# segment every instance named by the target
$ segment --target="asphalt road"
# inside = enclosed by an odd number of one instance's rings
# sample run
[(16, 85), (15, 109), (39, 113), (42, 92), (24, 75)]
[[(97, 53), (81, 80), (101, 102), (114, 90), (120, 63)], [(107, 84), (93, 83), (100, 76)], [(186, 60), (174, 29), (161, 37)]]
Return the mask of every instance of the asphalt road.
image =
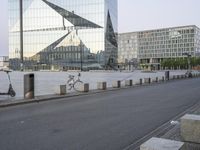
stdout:
[(151, 86), (135, 88), (125, 89), (90, 95), (37, 103), (5, 108), (0, 108), (0, 150), (121, 150), (169, 120), (178, 114), (182, 112), (200, 100), (200, 79), (191, 79), (189, 80), (181, 80), (164, 84), (160, 84)]

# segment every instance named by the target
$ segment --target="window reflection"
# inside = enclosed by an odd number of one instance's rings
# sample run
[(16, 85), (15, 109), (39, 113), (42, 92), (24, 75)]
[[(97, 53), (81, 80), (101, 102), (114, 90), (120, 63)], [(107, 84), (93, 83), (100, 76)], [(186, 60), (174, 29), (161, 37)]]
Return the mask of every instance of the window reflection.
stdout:
[[(113, 65), (117, 60), (117, 39), (115, 35), (117, 34), (117, 0), (111, 0), (107, 1), (101, 0), (73, 1), (75, 0), (24, 0), (24, 8), (23, 12), (24, 26), (24, 51), (25, 69), (40, 70), (42, 65), (47, 67), (44, 69), (66, 69), (73, 68), (80, 69), (80, 56), (83, 55), (83, 61), (85, 69), (101, 69), (106, 68), (112, 61)], [(9, 0), (9, 56), (11, 59), (11, 67), (16, 70), (19, 69), (20, 56), (19, 29), (19, 9), (18, 1), (14, 0)], [(75, 21), (66, 17), (67, 11), (71, 14), (81, 18)], [(109, 16), (110, 18), (110, 25), (112, 29), (108, 34), (108, 26), (107, 22)], [(106, 39), (106, 35), (111, 38)], [(110, 16), (107, 15), (109, 11)]]

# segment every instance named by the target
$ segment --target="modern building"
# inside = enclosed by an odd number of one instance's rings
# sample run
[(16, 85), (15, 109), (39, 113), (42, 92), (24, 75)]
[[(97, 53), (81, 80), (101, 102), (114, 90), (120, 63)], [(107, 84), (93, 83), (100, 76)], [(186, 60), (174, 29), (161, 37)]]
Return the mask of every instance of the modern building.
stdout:
[(9, 57), (7, 56), (0, 56), (0, 70), (5, 69), (7, 69), (9, 66)]
[[(119, 34), (119, 55), (123, 57), (124, 60), (130, 58), (130, 54), (133, 53), (137, 53), (137, 57), (141, 65), (142, 64), (146, 64), (150, 66), (154, 66), (156, 69), (160, 69), (160, 64), (163, 59), (172, 58), (179, 58), (186, 57), (183, 53), (187, 53), (194, 57), (195, 56), (199, 56), (200, 52), (200, 30), (197, 26), (193, 25), (189, 25), (191, 26), (184, 26), (168, 28), (159, 29), (142, 31), (136, 32)], [(133, 42), (134, 40), (136, 44), (135, 43), (132, 48), (130, 42)], [(134, 38), (136, 39), (131, 39)]]
[(133, 69), (133, 67), (137, 67), (138, 63), (138, 42), (137, 33), (123, 33), (118, 35), (118, 62), (119, 66), (120, 66), (124, 69)]
[[(100, 69), (111, 68), (115, 66), (117, 62), (118, 47), (117, 38), (118, 19), (117, 16), (117, 0), (86, 0), (82, 1), (72, 0), (27, 0), (23, 2), (23, 50), (24, 70), (61, 70), (86, 69), (84, 70), (93, 69)], [(22, 50), (20, 50), (20, 24), (19, 1), (13, 0), (8, 0), (9, 4), (9, 50), (10, 66), (12, 69), (19, 70), (21, 61), (20, 57)]]

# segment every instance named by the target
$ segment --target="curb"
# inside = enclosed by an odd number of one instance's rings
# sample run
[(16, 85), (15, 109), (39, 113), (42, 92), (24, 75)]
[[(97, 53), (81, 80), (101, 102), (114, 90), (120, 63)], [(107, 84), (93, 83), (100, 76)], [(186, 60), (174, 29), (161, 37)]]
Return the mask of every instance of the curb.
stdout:
[(170, 121), (173, 120), (180, 120), (181, 117), (185, 114), (189, 112), (193, 112), (198, 109), (199, 109), (200, 105), (200, 102), (199, 102), (192, 104), (192, 105), (182, 112), (179, 113), (171, 119), (155, 129), (147, 134), (141, 138), (132, 143), (121, 150), (139, 150), (141, 144), (143, 143), (152, 137), (161, 137), (167, 133), (171, 131), (170, 130), (174, 128), (175, 126), (170, 124)]
[(26, 104), (35, 103), (43, 102), (53, 100), (66, 98), (82, 96), (90, 95), (94, 94), (103, 93), (107, 92), (120, 90), (134, 88), (146, 87), (150, 86), (154, 86), (160, 84), (173, 83), (171, 82), (178, 81), (193, 79), (197, 79), (195, 78), (186, 78), (184, 79), (177, 79), (161, 81), (156, 82), (152, 83), (148, 83), (144, 84), (144, 83), (141, 85), (125, 86), (118, 88), (113, 88), (111, 87), (106, 90), (90, 90), (89, 92), (71, 93), (67, 95), (47, 95), (39, 97), (39, 96), (33, 99), (27, 100), (25, 99), (13, 100), (6, 102), (0, 102), (0, 108), (2, 108), (12, 106), (22, 105)]

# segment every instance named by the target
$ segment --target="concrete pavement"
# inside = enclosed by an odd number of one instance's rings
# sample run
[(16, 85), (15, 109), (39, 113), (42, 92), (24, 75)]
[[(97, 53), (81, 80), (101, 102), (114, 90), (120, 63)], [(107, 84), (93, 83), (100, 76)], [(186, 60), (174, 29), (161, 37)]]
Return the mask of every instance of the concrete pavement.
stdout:
[(75, 97), (59, 99), (56, 101), (49, 101), (5, 108), (0, 108), (0, 150), (21, 150), (25, 149), (34, 150), (83, 150), (117, 150), (123, 149), (132, 143), (171, 119), (178, 114), (182, 112), (199, 101), (200, 79), (198, 78), (188, 80), (181, 80), (174, 82), (169, 82), (165, 84), (157, 84), (150, 86), (135, 88), (131, 88), (112, 91), (90, 95), (86, 95)]

